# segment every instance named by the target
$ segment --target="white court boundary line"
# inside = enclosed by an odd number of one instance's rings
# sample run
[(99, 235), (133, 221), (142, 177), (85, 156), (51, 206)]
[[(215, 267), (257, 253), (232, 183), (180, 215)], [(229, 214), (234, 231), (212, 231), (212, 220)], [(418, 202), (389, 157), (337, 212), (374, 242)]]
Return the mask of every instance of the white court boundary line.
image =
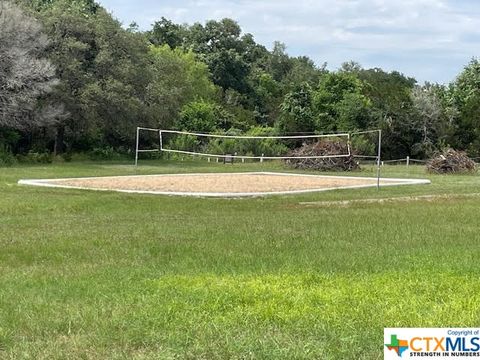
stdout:
[[(233, 198), (240, 197), (256, 197), (274, 195), (283, 195), (300, 194), (329, 191), (333, 190), (354, 189), (376, 187), (377, 183), (362, 185), (341, 186), (328, 188), (319, 188), (281, 191), (263, 192), (245, 192), (237, 193), (233, 192), (229, 193), (217, 192), (187, 192), (165, 191), (142, 190), (110, 189), (81, 186), (55, 184), (56, 181), (64, 181), (75, 180), (128, 178), (149, 177), (186, 176), (215, 176), (219, 175), (223, 176), (248, 175), (262, 175), (293, 176), (310, 177), (336, 179), (375, 180), (378, 178), (370, 177), (339, 176), (289, 173), (264, 172), (234, 172), (230, 173), (195, 173), (136, 175), (112, 176), (88, 177), (45, 179), (23, 179), (18, 181), (18, 185), (23, 185), (58, 188), (100, 191), (111, 191), (125, 193), (147, 194), (181, 196)], [(388, 182), (388, 184), (380, 184), (381, 187), (411, 185), (430, 184), (432, 181), (425, 179), (410, 179), (388, 178), (382, 178), (381, 182)]]

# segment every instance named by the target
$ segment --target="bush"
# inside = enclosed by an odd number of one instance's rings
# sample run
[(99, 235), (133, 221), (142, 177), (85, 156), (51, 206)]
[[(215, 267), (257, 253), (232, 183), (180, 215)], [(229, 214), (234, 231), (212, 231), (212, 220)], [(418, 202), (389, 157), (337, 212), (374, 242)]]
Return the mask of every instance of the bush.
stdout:
[(117, 160), (122, 158), (122, 154), (121, 154), (112, 147), (97, 147), (88, 153), (89, 158), (92, 160)]
[(65, 153), (64, 153), (60, 155), (64, 160), (66, 162), (71, 162), (73, 157), (73, 154), (71, 152), (67, 152)]
[[(262, 154), (265, 156), (283, 156), (289, 152), (289, 149), (284, 140), (278, 139), (254, 139), (250, 142), (247, 141), (246, 147), (246, 151), (250, 151), (258, 156)], [(269, 127), (252, 127), (247, 133), (247, 135), (258, 136), (274, 136), (278, 135), (276, 129)]]
[(465, 152), (457, 151), (453, 149), (447, 149), (442, 152), (436, 154), (427, 164), (427, 170), (432, 173), (442, 174), (465, 173), (472, 173), (476, 171), (476, 165), (474, 161), (468, 157)]
[(238, 140), (229, 138), (212, 138), (208, 143), (206, 147), (206, 151), (207, 153), (220, 155), (225, 154), (236, 154), (234, 153), (242, 154), (240, 144)]
[(195, 136), (191, 135), (179, 134), (180, 135), (175, 135), (168, 143), (168, 147), (171, 149), (183, 151), (198, 152), (199, 150), (198, 145), (199, 147), (200, 142), (199, 138)]
[[(375, 141), (376, 143), (378, 138), (372, 139), (367, 135), (365, 134), (366, 135), (354, 136), (351, 139), (352, 144), (352, 149), (354, 149), (356, 155), (367, 155), (369, 156), (376, 155), (376, 146)], [(378, 136), (377, 132), (373, 135)]]
[(4, 147), (0, 146), (0, 166), (9, 166), (14, 165), (17, 161), (14, 155)]
[[(262, 154), (265, 156), (281, 156), (286, 154), (289, 149), (280, 139), (247, 139), (225, 138), (213, 138), (208, 144), (206, 150), (208, 153), (217, 154), (234, 154), (250, 156), (261, 156)], [(255, 136), (275, 136), (275, 129), (266, 127), (253, 127), (244, 135)], [(237, 129), (230, 129), (229, 131), (220, 133), (218, 134), (233, 135), (241, 135), (241, 131)]]
[(53, 159), (53, 157), (51, 153), (45, 152), (35, 152), (31, 151), (24, 155), (17, 155), (17, 159), (19, 162), (26, 163), (52, 163)]

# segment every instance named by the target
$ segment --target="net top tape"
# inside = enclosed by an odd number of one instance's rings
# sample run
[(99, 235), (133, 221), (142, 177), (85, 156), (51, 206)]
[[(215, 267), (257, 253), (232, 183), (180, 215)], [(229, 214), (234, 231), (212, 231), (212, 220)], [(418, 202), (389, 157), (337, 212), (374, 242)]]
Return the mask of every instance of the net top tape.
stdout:
[(161, 133), (170, 133), (175, 134), (197, 136), (201, 137), (224, 138), (251, 139), (297, 139), (314, 138), (337, 137), (348, 137), (351, 135), (347, 133), (317, 134), (319, 135), (306, 135), (284, 136), (246, 136), (228, 135), (216, 134), (198, 133), (182, 131), (145, 128), (139, 127), (138, 129), (142, 130), (153, 131), (157, 131)]

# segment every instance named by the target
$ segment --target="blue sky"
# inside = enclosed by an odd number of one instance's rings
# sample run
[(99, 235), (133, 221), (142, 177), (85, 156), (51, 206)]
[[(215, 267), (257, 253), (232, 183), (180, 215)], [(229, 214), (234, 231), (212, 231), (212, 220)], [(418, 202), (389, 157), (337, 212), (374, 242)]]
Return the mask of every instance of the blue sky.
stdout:
[(254, 35), (256, 41), (270, 48), (275, 40), (285, 43), (290, 56), (307, 55), (320, 65), (327, 61), (329, 69), (337, 69), (344, 61), (355, 60), (365, 67), (380, 67), (386, 70), (397, 70), (423, 81), (450, 83), (472, 57), (480, 56), (480, 0), (284, 0), (166, 0), (162, 1), (148, 0), (98, 0), (116, 17), (127, 25), (133, 21), (137, 22), (142, 30), (149, 29), (152, 23), (164, 16), (178, 23), (204, 22), (209, 19), (233, 18), (241, 25), (243, 30)]

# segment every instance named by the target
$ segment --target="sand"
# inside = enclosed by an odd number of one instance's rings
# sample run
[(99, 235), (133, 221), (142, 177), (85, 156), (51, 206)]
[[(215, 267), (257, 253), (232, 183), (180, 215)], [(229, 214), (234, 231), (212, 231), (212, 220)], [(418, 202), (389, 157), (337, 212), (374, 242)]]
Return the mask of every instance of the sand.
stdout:
[[(363, 178), (349, 178), (314, 176), (288, 175), (261, 173), (232, 173), (230, 174), (202, 174), (176, 175), (133, 176), (109, 177), (48, 180), (51, 184), (85, 188), (100, 189), (127, 190), (164, 192), (207, 193), (254, 193), (294, 191), (337, 188), (338, 187), (376, 185), (376, 179)], [(380, 184), (391, 183), (387, 180), (382, 180)]]

